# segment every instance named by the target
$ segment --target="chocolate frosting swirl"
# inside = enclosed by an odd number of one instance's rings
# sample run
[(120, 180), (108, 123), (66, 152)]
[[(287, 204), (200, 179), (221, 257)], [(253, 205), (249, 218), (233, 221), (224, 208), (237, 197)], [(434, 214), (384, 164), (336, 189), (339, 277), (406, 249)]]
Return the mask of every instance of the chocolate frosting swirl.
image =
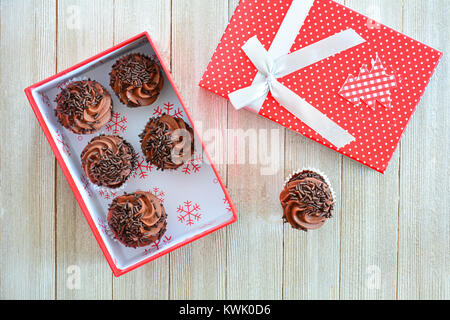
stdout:
[(290, 223), (292, 227), (298, 229), (306, 231), (310, 229), (318, 229), (325, 223), (326, 219), (331, 217), (334, 207), (334, 202), (332, 193), (330, 187), (322, 176), (312, 171), (305, 170), (294, 175), (286, 184), (280, 195), (280, 199), (281, 205), (284, 211), (283, 218), (285, 221)]
[(153, 193), (142, 191), (136, 191), (135, 193), (129, 194), (125, 194), (114, 199), (109, 209), (108, 216), (108, 223), (116, 238), (126, 246), (135, 248), (148, 245), (162, 237), (166, 230), (167, 222), (167, 215), (163, 206)]
[(59, 93), (56, 99), (57, 105), (55, 110), (55, 114), (61, 124), (68, 129), (77, 134), (91, 134), (96, 132), (112, 118), (112, 100), (110, 94), (98, 82), (91, 80), (85, 81), (76, 81), (70, 84)]
[(137, 162), (133, 146), (118, 136), (112, 135), (101, 135), (93, 138), (83, 150), (81, 156), (82, 169), (91, 182), (99, 186), (105, 186), (111, 188), (118, 188), (124, 183), (135, 169)]
[(160, 66), (152, 59), (144, 55), (135, 53), (121, 58), (113, 65), (110, 75), (110, 84), (120, 100), (125, 104), (131, 107), (137, 107), (149, 105), (156, 101), (164, 85), (164, 78)]
[[(187, 159), (191, 157), (194, 152), (194, 138), (193, 129), (181, 118), (163, 114), (162, 116), (150, 118), (144, 130), (139, 136), (141, 139), (141, 147), (147, 162), (154, 164), (158, 169), (176, 169), (183, 165)], [(174, 130), (186, 130), (181, 133)]]

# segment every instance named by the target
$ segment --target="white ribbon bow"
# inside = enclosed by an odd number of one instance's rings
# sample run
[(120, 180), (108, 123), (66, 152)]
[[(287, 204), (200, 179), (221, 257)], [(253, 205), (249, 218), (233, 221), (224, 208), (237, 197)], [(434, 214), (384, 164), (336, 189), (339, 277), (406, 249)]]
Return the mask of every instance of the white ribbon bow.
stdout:
[(251, 85), (235, 91), (228, 95), (230, 101), (237, 110), (247, 106), (258, 112), (262, 106), (269, 91), (276, 101), (312, 129), (338, 148), (342, 147), (355, 140), (353, 136), (299, 96), (278, 81), (277, 79), (327, 58), (333, 55), (365, 42), (354, 30), (348, 29), (289, 54), (289, 52), (302, 25), (312, 5), (315, 0), (293, 0), (293, 1), (268, 52), (254, 35), (241, 47), (259, 72)]

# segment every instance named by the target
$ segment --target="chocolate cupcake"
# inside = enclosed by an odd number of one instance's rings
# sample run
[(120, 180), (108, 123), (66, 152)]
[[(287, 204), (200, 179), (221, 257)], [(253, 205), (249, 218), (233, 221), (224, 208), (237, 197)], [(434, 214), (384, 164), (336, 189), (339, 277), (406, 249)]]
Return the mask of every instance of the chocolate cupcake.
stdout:
[(61, 124), (66, 128), (77, 134), (91, 134), (96, 132), (112, 118), (112, 100), (110, 95), (106, 89), (101, 86), (98, 82), (91, 80), (84, 80), (72, 82), (59, 93), (55, 101), (57, 105), (55, 110), (55, 114)]
[(110, 205), (107, 220), (114, 237), (126, 246), (135, 248), (148, 245), (160, 239), (166, 231), (167, 221), (167, 215), (163, 206), (156, 196), (149, 192), (141, 191), (136, 191), (135, 193), (129, 194), (125, 194), (114, 199)]
[(156, 101), (164, 85), (164, 78), (160, 66), (152, 59), (142, 54), (134, 53), (121, 58), (113, 66), (110, 75), (110, 84), (112, 88), (117, 95), (121, 102), (130, 107), (137, 107), (149, 105)]
[(117, 188), (123, 185), (128, 178), (135, 169), (137, 164), (136, 155), (133, 146), (120, 137), (113, 135), (100, 135), (92, 139), (84, 149), (81, 154), (81, 163), (83, 171), (90, 181), (96, 185), (111, 188)]
[(150, 118), (144, 130), (139, 136), (141, 139), (141, 149), (147, 161), (155, 166), (159, 169), (176, 169), (183, 165), (187, 160), (191, 158), (194, 151), (194, 138), (193, 129), (181, 118), (163, 114), (162, 116)]
[(333, 192), (327, 180), (323, 175), (311, 170), (302, 170), (291, 175), (280, 194), (280, 200), (283, 211), (283, 220), (291, 224), (293, 228), (306, 231), (320, 228), (324, 224), (327, 219), (331, 217), (334, 207), (334, 199)]

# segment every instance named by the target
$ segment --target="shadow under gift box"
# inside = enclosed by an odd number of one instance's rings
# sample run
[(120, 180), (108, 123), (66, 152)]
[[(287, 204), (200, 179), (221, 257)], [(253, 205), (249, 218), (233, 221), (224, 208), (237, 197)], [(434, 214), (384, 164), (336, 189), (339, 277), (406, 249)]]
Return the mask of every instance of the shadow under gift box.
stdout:
[[(101, 249), (105, 256), (115, 276), (119, 276), (182, 246), (237, 221), (236, 209), (222, 180), (196, 129), (192, 118), (160, 53), (148, 33), (144, 32), (53, 76), (25, 89), (26, 95), (62, 170)], [(162, 202), (168, 215), (166, 232), (160, 240), (149, 245), (135, 249), (126, 247), (112, 237), (106, 219), (109, 205), (114, 197), (125, 193), (131, 193), (140, 190), (155, 192)], [(56, 104), (54, 100), (62, 88), (72, 81), (88, 78), (97, 81), (110, 91), (113, 101), (114, 118), (98, 132), (90, 135), (77, 135), (61, 126), (54, 113)], [(159, 170), (145, 161), (140, 151), (139, 135), (150, 117), (165, 113), (182, 117), (194, 130), (195, 151), (192, 162), (188, 162), (176, 171)], [(119, 135), (132, 144), (139, 157), (139, 164), (134, 174), (129, 178), (124, 186), (118, 189), (101, 188), (90, 183), (82, 171), (80, 155), (82, 150), (92, 138), (102, 133)], [(109, 74), (115, 61), (129, 53), (142, 53), (157, 60), (163, 69), (165, 84), (157, 100), (150, 107), (130, 108), (122, 104), (113, 92), (109, 84)], [(119, 121), (126, 122), (126, 126), (118, 124)]]

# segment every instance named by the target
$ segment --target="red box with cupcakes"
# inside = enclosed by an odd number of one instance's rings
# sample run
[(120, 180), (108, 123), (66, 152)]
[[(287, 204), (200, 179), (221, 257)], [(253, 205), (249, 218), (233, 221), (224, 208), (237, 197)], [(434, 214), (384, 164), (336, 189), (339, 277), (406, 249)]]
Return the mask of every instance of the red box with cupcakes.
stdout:
[(222, 180), (196, 132), (193, 122), (170, 73), (148, 33), (142, 33), (110, 49), (25, 89), (26, 94), (51, 147), (88, 222), (115, 276), (119, 276), (194, 240), (206, 235), (237, 220), (236, 210)]

